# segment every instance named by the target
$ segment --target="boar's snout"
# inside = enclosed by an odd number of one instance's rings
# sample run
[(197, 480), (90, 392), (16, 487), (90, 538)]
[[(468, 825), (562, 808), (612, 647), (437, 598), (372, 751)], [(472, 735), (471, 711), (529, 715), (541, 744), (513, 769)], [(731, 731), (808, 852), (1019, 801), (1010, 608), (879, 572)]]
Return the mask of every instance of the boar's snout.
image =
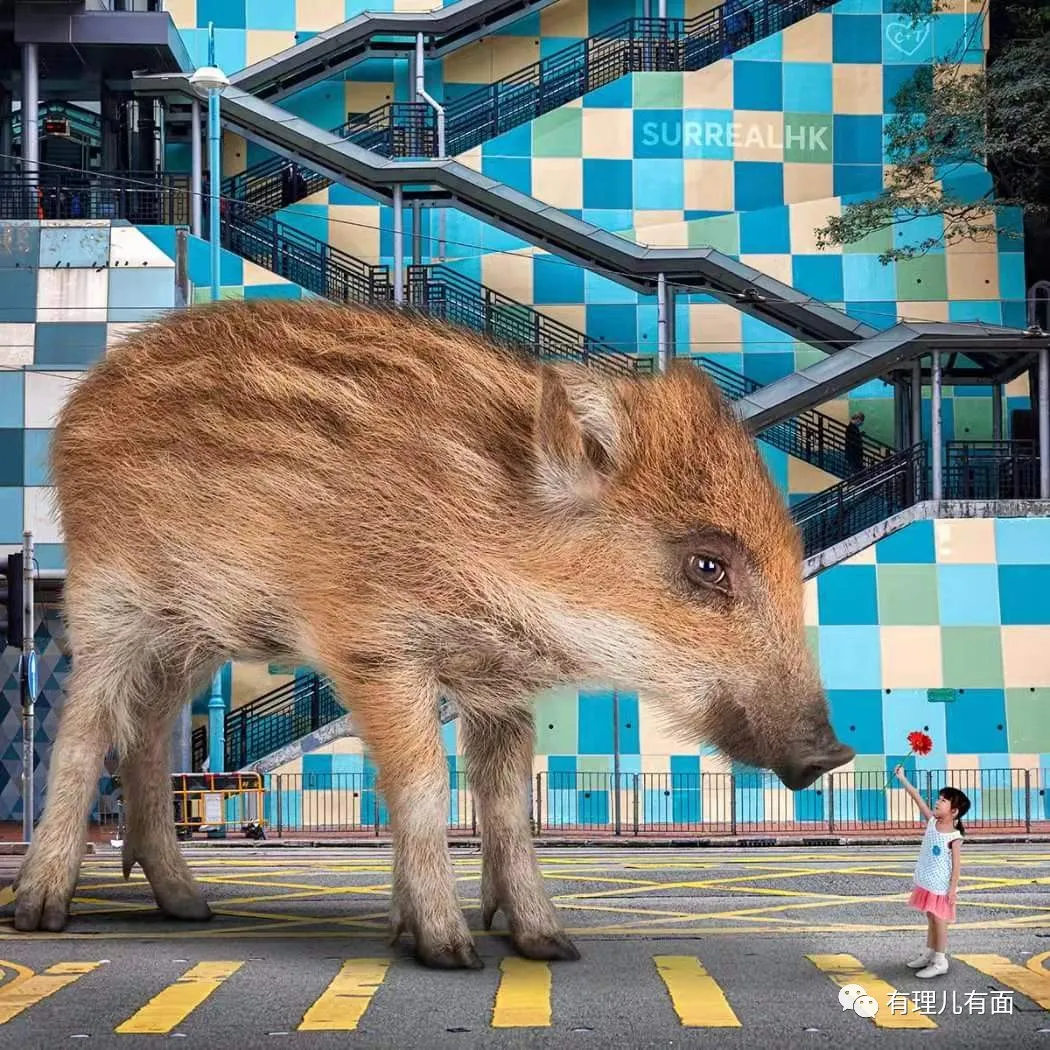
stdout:
[(791, 758), (774, 767), (774, 771), (787, 788), (794, 791), (802, 790), (815, 782), (824, 774), (850, 761), (856, 755), (852, 748), (836, 740), (832, 734), (829, 744), (817, 751), (806, 753)]

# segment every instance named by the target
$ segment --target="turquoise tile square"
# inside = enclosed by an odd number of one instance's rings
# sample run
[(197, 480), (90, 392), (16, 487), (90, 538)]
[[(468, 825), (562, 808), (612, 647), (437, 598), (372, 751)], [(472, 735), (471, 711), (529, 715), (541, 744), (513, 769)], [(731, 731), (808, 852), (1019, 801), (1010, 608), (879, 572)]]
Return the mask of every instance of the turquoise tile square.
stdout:
[(1050, 518), (1012, 518), (995, 520), (996, 550), (997, 560), (1000, 565), (1050, 564)]
[(81, 322), (49, 322), (36, 324), (34, 361), (36, 365), (70, 368), (84, 368), (93, 364), (105, 354), (107, 334), (107, 323)]
[(24, 523), (24, 489), (20, 486), (0, 487), (0, 544), (21, 544), (23, 539)]
[(11, 370), (0, 370), (0, 427), (20, 427), (24, 425), (24, 372)]
[(1050, 564), (1044, 565), (1002, 565), (998, 566), (1001, 619), (1002, 625), (1050, 625)]
[(174, 307), (174, 269), (142, 267), (111, 268), (109, 275), (108, 304), (107, 318), (111, 323), (135, 323), (157, 319), (164, 311)]
[(881, 652), (878, 626), (819, 626), (819, 664), (822, 680), (826, 689), (868, 689), (881, 687)]
[(877, 593), (876, 565), (862, 565), (850, 566), (840, 565), (821, 573), (817, 578), (820, 625), (875, 624), (879, 623)]
[(96, 269), (108, 266), (110, 245), (110, 227), (82, 227), (71, 225), (54, 227), (40, 227), (40, 268), (91, 268)]
[(53, 431), (48, 429), (26, 429), (24, 433), (24, 483), (28, 486), (45, 486), (50, 483), (48, 475), (49, 469), (49, 459), (50, 441)]
[[(0, 271), (16, 268), (24, 272), (34, 271), (39, 264), (40, 240), (41, 225), (33, 220), (4, 220), (5, 236), (0, 238)], [(4, 280), (9, 275), (0, 273), (0, 301), (4, 301)]]
[(889, 564), (932, 564), (936, 562), (933, 521), (918, 521), (879, 541), (876, 547), (876, 559), (878, 563)]
[(995, 625), (1000, 623), (999, 586), (998, 570), (996, 565), (938, 564), (936, 568), (938, 581), (938, 594), (941, 624), (953, 626), (968, 626)]
[(633, 164), (633, 200), (635, 209), (670, 210), (682, 210), (684, 206), (684, 168), (680, 159), (638, 159)]

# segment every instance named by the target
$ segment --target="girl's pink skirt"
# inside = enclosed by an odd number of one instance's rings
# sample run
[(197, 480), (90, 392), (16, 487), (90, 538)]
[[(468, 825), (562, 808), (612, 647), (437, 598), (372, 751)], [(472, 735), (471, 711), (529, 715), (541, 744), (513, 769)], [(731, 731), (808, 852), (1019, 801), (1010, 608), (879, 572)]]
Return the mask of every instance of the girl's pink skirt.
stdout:
[(954, 922), (956, 918), (956, 911), (954, 903), (950, 901), (947, 894), (938, 894), (917, 886), (913, 890), (908, 903), (912, 907), (949, 922)]

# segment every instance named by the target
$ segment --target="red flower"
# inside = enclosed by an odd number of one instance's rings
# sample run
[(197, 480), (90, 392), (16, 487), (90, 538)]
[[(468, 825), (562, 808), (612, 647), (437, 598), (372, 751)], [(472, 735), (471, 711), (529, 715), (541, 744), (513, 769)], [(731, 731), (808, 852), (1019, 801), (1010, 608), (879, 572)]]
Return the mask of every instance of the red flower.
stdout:
[(931, 738), (925, 733), (919, 731), (915, 731), (908, 734), (907, 739), (913, 753), (920, 755), (928, 755), (932, 749), (933, 743)]

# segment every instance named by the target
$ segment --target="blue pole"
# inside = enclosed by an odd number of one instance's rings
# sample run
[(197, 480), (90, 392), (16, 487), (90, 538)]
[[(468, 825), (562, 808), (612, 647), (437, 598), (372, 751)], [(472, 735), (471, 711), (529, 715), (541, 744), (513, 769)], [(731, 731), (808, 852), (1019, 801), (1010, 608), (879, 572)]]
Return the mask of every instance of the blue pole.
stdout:
[[(220, 269), (221, 263), (220, 218), (221, 163), (220, 148), (220, 91), (213, 89), (209, 91), (208, 117), (209, 121), (209, 187), (210, 193), (209, 232), (211, 263), (211, 300), (216, 303), (220, 297)], [(214, 66), (214, 25), (209, 21), (209, 64)]]
[(225, 754), (225, 705), (222, 686), (222, 668), (213, 675), (208, 705), (209, 773), (224, 772)]

